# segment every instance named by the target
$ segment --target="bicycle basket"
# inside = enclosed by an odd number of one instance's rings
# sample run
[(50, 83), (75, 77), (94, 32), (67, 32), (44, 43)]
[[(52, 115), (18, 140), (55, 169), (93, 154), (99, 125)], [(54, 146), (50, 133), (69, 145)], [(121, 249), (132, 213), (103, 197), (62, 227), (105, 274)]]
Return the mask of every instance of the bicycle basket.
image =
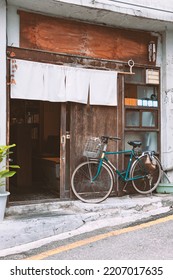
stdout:
[(100, 155), (102, 151), (102, 144), (100, 138), (96, 137), (92, 137), (88, 139), (85, 145), (85, 146), (84, 150), (83, 155), (89, 158), (99, 158)]

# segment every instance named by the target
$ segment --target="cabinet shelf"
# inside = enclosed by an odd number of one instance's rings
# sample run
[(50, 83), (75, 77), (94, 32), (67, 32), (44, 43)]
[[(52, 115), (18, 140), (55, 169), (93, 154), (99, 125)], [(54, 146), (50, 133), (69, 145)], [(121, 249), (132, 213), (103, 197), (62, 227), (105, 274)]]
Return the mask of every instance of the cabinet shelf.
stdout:
[(126, 110), (127, 109), (136, 110), (148, 110), (153, 111), (154, 110), (158, 111), (159, 109), (159, 107), (155, 107), (143, 106), (139, 106), (125, 105)]

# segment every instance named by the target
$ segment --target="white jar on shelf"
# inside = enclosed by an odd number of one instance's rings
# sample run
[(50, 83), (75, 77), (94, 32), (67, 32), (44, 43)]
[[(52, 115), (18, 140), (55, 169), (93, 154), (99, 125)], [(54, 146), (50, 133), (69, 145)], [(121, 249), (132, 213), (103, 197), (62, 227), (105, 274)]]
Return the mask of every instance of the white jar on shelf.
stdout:
[(27, 115), (27, 122), (28, 124), (32, 123), (32, 117), (30, 112), (28, 112)]

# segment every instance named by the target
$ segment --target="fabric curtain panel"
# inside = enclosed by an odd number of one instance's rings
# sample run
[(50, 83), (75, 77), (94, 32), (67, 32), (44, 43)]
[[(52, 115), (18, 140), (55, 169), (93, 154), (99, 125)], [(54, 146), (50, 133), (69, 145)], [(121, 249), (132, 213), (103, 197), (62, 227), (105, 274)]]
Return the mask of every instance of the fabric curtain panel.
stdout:
[(90, 77), (91, 73), (86, 69), (71, 67), (67, 67), (66, 70), (66, 101), (70, 101), (80, 103), (87, 104), (88, 100), (89, 89), (90, 81)]
[(68, 101), (87, 104), (89, 92), (90, 92), (90, 104), (93, 105), (117, 106), (117, 72), (111, 71), (96, 70), (73, 67), (56, 65), (22, 60), (17, 59), (12, 61), (11, 66), (12, 81), (11, 86), (11, 98), (34, 100), (39, 100), (55, 102), (64, 102)]
[[(38, 100), (60, 102), (66, 101), (65, 90), (65, 72), (63, 67), (58, 66), (54, 65), (28, 61), (22, 60), (16, 60), (16, 65), (14, 75), (14, 79), (15, 83), (12, 83), (11, 88), (11, 98)], [(12, 70), (14, 68), (13, 61), (12, 63)]]
[(117, 72), (113, 71), (107, 71), (91, 70), (90, 91), (90, 105), (95, 105), (116, 106), (117, 104)]
[(54, 65), (50, 64), (46, 64), (45, 66), (44, 64), (43, 79), (43, 91), (41, 95), (42, 95), (43, 100), (45, 100), (53, 102), (65, 102), (66, 100), (66, 93), (65, 80), (66, 78), (65, 71), (64, 67)]
[[(15, 72), (13, 71), (14, 78), (13, 81), (15, 81), (11, 86), (11, 97), (13, 98), (26, 99), (37, 99), (41, 97), (43, 90), (43, 69), (39, 66), (41, 65), (36, 63), (20, 60), (16, 60), (15, 64), (16, 68)], [(12, 61), (11, 67), (13, 70), (14, 64), (13, 59)]]

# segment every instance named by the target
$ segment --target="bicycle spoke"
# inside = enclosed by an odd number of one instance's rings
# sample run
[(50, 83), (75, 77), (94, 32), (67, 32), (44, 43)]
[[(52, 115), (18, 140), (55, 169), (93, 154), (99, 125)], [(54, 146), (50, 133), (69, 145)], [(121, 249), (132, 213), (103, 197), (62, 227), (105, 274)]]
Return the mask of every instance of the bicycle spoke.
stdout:
[(142, 194), (149, 193), (150, 193), (155, 190), (160, 180), (161, 174), (161, 170), (160, 165), (156, 158), (155, 157), (156, 163), (154, 164), (151, 163), (153, 162), (147, 162), (147, 155), (142, 155), (144, 156), (139, 157), (134, 163), (131, 170), (130, 176), (133, 178), (132, 183), (134, 187), (139, 193), (144, 193)]
[(75, 195), (81, 200), (85, 202), (95, 203), (100, 202), (107, 198), (109, 195), (112, 189), (113, 185), (113, 180), (112, 175), (110, 171), (107, 167), (103, 166), (101, 168), (99, 173), (98, 170), (98, 161), (92, 161), (90, 162), (86, 162), (78, 166), (76, 170), (74, 172), (72, 178), (72, 189)]

